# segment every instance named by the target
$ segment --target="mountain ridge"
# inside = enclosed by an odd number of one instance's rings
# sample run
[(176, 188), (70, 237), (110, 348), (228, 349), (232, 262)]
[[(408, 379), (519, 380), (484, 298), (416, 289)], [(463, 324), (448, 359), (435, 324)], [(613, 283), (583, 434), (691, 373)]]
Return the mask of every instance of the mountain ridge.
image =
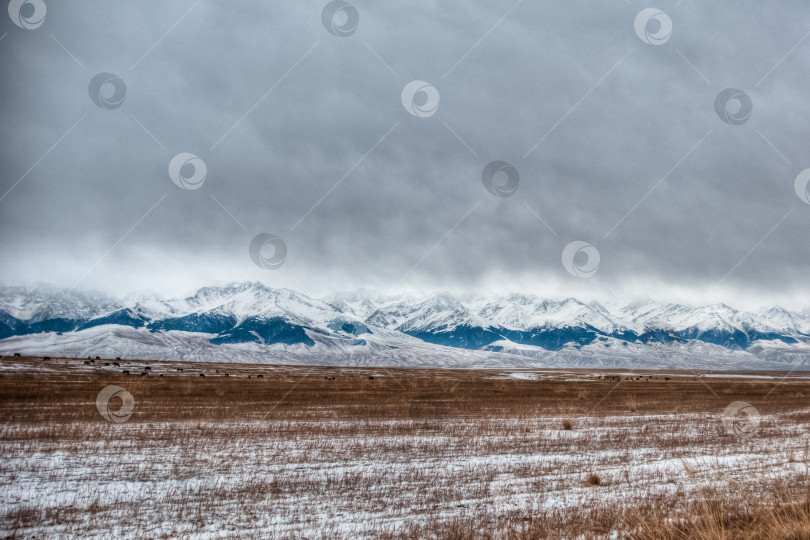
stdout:
[(662, 349), (672, 365), (719, 362), (724, 365), (762, 367), (778, 365), (793, 366), (810, 358), (810, 311), (790, 311), (778, 306), (745, 311), (722, 304), (699, 306), (643, 301), (610, 310), (597, 302), (584, 303), (573, 297), (555, 301), (532, 294), (515, 293), (499, 296), (436, 294), (384, 294), (373, 291), (337, 293), (318, 299), (290, 289), (271, 288), (258, 281), (203, 287), (186, 297), (169, 299), (131, 294), (120, 300), (97, 292), (60, 289), (52, 286), (20, 287), (0, 286), (0, 352), (53, 353), (67, 344), (81, 356), (94, 353), (92, 348), (107, 347), (128, 355), (144, 354), (145, 343), (158, 347), (148, 354), (171, 356), (173, 346), (204, 350), (201, 360), (227, 355), (242, 356), (238, 349), (250, 350), (252, 358), (264, 351), (273, 358), (294, 352), (300, 357), (363, 356), (397, 357), (391, 351), (419, 348), (426, 356), (446, 357), (475, 357), (475, 365), (486, 365), (488, 356), (495, 362), (523, 362), (558, 365), (563, 360), (575, 365), (600, 364), (611, 361), (634, 366), (660, 361)]

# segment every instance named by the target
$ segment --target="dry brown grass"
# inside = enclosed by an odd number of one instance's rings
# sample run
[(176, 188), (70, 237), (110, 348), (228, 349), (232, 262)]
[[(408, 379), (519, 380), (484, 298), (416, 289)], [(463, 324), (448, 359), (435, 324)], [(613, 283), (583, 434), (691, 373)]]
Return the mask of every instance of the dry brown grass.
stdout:
[(798, 497), (795, 491), (778, 486), (757, 494), (738, 492), (735, 498), (728, 498), (712, 490), (707, 491), (700, 500), (693, 502), (690, 508), (692, 518), (673, 521), (659, 509), (646, 509), (646, 516), (637, 511), (637, 521), (634, 525), (635, 532), (629, 536), (637, 540), (712, 540), (741, 538), (763, 540), (805, 540), (810, 537), (810, 492)]
[[(808, 435), (810, 385), (806, 380), (697, 379), (691, 374), (607, 383), (589, 371), (549, 372), (540, 380), (514, 379), (501, 370), (477, 371), (226, 365), (122, 361), (117, 369), (57, 358), (50, 362), (9, 358), (0, 373), (0, 534), (23, 537), (108, 536), (171, 537), (224, 535), (235, 537), (528, 538), (623, 537), (643, 539), (718, 538), (809, 538)], [(718, 417), (732, 400), (753, 403), (764, 417), (755, 437), (743, 439), (726, 434)], [(96, 394), (110, 383), (123, 387), (135, 397), (135, 412), (125, 424), (109, 424), (95, 409)], [(120, 369), (138, 373), (148, 364), (152, 374), (122, 376)]]

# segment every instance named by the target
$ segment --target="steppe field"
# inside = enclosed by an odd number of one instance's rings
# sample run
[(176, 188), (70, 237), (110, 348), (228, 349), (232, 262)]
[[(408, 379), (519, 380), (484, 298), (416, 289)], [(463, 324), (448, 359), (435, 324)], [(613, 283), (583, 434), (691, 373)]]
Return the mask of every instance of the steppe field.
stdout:
[(805, 372), (710, 373), (603, 370), (461, 370), (284, 366), (138, 361), (132, 360), (5, 357), (0, 372), (0, 536), (11, 538), (634, 538), (747, 538), (810, 539), (810, 376)]

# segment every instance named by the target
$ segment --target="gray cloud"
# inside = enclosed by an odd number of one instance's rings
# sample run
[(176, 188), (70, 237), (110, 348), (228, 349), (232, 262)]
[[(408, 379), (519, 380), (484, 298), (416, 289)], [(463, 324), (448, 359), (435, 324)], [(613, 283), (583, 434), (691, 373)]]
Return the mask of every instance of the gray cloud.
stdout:
[[(703, 299), (713, 287), (722, 300), (806, 298), (810, 208), (795, 196), (792, 182), (808, 161), (810, 104), (805, 96), (810, 66), (806, 23), (810, 7), (800, 1), (764, 6), (755, 2), (665, 2), (659, 5), (673, 20), (673, 36), (661, 47), (644, 43), (634, 34), (633, 19), (646, 4), (575, 2), (554, 6), (522, 2), (496, 25), (515, 3), (495, 2), (459, 11), (430, 1), (381, 5), (353, 2), (361, 16), (357, 31), (346, 39), (330, 35), (320, 23), (324, 2), (277, 4), (241, 2), (224, 5), (204, 0), (197, 4), (72, 2), (69, 6), (50, 1), (45, 22), (37, 30), (22, 30), (5, 17), (1, 29), (3, 136), (0, 191), (7, 194), (0, 204), (3, 281), (47, 280), (84, 287), (177, 289), (218, 280), (257, 279), (318, 294), (346, 288), (531, 288), (539, 294), (684, 293)], [(583, 281), (568, 275), (559, 260), (564, 246), (577, 239), (598, 247), (602, 263), (596, 277)], [(201, 189), (185, 192), (169, 180), (167, 168), (172, 156), (192, 152), (206, 162), (209, 175)], [(403, 86), (416, 79), (432, 83), (442, 96), (437, 113), (427, 118), (413, 117), (399, 103)], [(714, 112), (714, 97), (728, 86), (744, 90), (753, 100), (752, 119), (739, 126), (724, 124)], [(509, 162), (520, 172), (520, 186), (512, 198), (495, 198), (481, 185), (481, 170), (494, 159)], [(249, 240), (262, 231), (282, 237), (289, 251), (280, 270), (262, 270), (248, 257)], [(101, 109), (88, 97), (88, 83), (100, 71), (120, 76), (128, 90), (122, 107)], [(78, 121), (78, 125), (43, 156)]]

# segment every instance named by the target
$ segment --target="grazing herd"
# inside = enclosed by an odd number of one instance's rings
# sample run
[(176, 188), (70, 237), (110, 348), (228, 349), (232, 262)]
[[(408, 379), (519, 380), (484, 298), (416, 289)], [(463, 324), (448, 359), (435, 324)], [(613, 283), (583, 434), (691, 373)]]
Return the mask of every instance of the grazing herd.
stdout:
[[(97, 361), (103, 360), (98, 356), (94, 357), (88, 356), (86, 360), (82, 361), (84, 366), (88, 366), (95, 365)], [(116, 357), (114, 362), (104, 362), (104, 367), (120, 367), (121, 357)], [(143, 366), (140, 370), (140, 376), (144, 377), (152, 373), (152, 366)], [(132, 369), (123, 369), (121, 372), (122, 375), (130, 375)], [(224, 373), (224, 378), (238, 377), (238, 375), (233, 375), (230, 373)], [(43, 356), (41, 361), (51, 361), (51, 357), (47, 356)], [(263, 373), (257, 373), (255, 377), (260, 379), (264, 378)], [(177, 367), (176, 370), (177, 373), (183, 373), (183, 368)], [(13, 353), (13, 357), (21, 357), (21, 353)], [(205, 373), (199, 373), (199, 377), (204, 378), (206, 377)], [(247, 378), (252, 378), (253, 374), (248, 374)], [(221, 372), (217, 369), (214, 373), (218, 374)], [(158, 376), (162, 377), (165, 375), (161, 374)], [(334, 376), (330, 378), (334, 381)]]
[(630, 381), (653, 380), (660, 380), (671, 381), (671, 377), (644, 376), (635, 376), (631, 375), (622, 377), (621, 375), (606, 375), (602, 376), (597, 376), (597, 379), (613, 382), (620, 382), (623, 380)]

